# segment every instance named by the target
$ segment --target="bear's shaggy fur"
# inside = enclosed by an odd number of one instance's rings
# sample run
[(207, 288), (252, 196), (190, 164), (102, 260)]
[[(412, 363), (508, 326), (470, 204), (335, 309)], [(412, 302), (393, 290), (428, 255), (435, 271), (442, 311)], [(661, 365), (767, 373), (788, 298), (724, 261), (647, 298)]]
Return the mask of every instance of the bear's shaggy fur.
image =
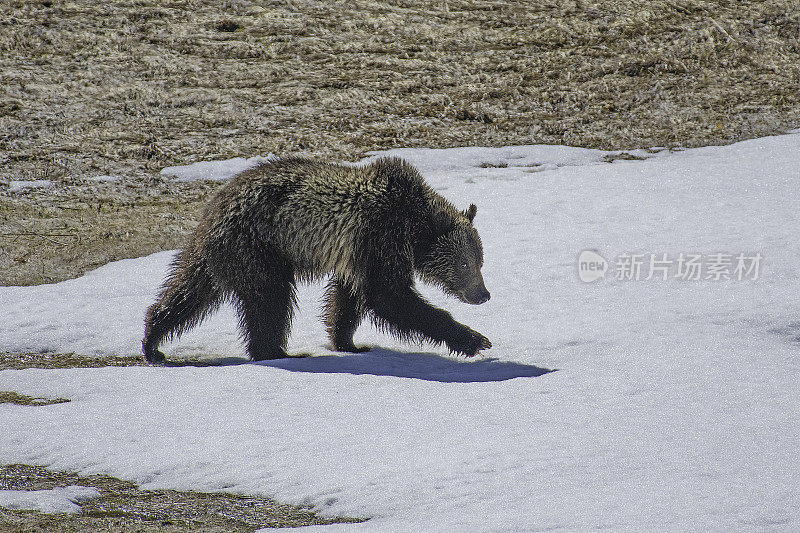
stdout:
[(143, 352), (150, 363), (164, 362), (164, 355), (157, 349), (162, 342), (193, 327), (229, 297), (235, 304), (250, 357), (254, 360), (287, 357), (285, 350), (295, 301), (295, 282), (333, 274), (325, 297), (325, 322), (335, 350), (357, 352), (369, 349), (354, 346), (352, 337), (361, 320), (368, 314), (379, 327), (406, 340), (424, 340), (446, 344), (451, 351), (471, 356), (492, 346), (486, 337), (455, 321), (450, 314), (429, 304), (414, 288), (414, 274), (468, 303), (479, 304), (489, 299), (480, 271), (483, 261), (481, 241), (472, 224), (476, 207), (460, 212), (428, 186), (415, 168), (398, 158), (383, 158), (361, 167), (327, 164), (298, 157), (269, 161), (236, 176), (212, 198), (187, 246), (176, 258), (157, 301), (147, 310)]

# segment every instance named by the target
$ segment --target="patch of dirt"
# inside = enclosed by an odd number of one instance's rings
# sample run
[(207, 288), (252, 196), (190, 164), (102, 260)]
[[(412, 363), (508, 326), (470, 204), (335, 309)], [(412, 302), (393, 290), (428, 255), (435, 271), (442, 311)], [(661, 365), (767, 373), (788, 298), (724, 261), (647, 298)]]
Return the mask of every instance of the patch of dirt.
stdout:
[(215, 532), (251, 532), (263, 527), (296, 527), (300, 526), (359, 522), (365, 519), (320, 517), (308, 508), (279, 504), (272, 499), (223, 493), (209, 493), (167, 490), (142, 490), (134, 483), (103, 475), (81, 476), (74, 473), (59, 471), (54, 472), (38, 466), (16, 464), (12, 465), (0, 465), (0, 490), (47, 490), (57, 487), (78, 485), (97, 488), (101, 496), (83, 503), (79, 514), (45, 514), (34, 511), (11, 510), (0, 507), (0, 530), (10, 533), (22, 533), (46, 531), (71, 532), (181, 532), (192, 531)]
[[(377, 1), (329, 2), (318, 0), (265, 1), (155, 0), (6, 0), (0, 22), (0, 284), (38, 284), (71, 278), (109, 261), (181, 246), (197, 219), (199, 206), (216, 184), (177, 184), (156, 174), (165, 166), (238, 156), (303, 154), (353, 161), (372, 150), (404, 146), (438, 147), (552, 143), (617, 150), (721, 144), (785, 131), (800, 126), (800, 11), (795, 0), (772, 0), (761, 2), (693, 0), (609, 1), (557, 0), (535, 3), (506, 0)], [(48, 180), (51, 186), (18, 189), (11, 180)], [(90, 181), (101, 174), (121, 178), (116, 181)]]
[(70, 400), (62, 398), (40, 398), (27, 396), (11, 391), (0, 391), (0, 403), (11, 403), (19, 405), (36, 406), (43, 406), (69, 402)]
[(148, 364), (143, 357), (123, 357), (119, 356), (99, 357), (93, 357), (69, 353), (65, 354), (52, 352), (42, 353), (26, 353), (0, 352), (0, 370), (33, 368), (48, 369), (79, 368), (95, 368), (111, 366), (147, 366)]
[[(72, 353), (60, 353), (56, 352), (32, 353), (0, 352), (0, 370), (35, 368), (44, 369), (89, 368), (98, 368), (112, 366), (153, 366), (145, 360), (144, 356), (110, 356), (96, 357)], [(188, 366), (199, 367), (224, 366), (250, 363), (249, 359), (242, 357), (219, 357), (198, 355), (190, 357), (171, 357), (165, 362), (157, 366), (174, 367), (184, 367)], [(293, 358), (303, 358), (310, 357), (312, 353), (300, 352), (287, 356)]]
[(606, 162), (611, 163), (617, 160), (644, 160), (647, 158), (640, 156), (635, 155), (627, 152), (622, 152), (620, 153), (616, 153), (608, 154), (603, 157), (603, 161)]

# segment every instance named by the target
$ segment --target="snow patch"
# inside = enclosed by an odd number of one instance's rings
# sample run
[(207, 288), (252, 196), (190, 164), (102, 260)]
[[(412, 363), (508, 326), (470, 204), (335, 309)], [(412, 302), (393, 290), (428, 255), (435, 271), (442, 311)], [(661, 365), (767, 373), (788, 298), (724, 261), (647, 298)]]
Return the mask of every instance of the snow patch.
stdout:
[(274, 156), (270, 155), (265, 157), (259, 156), (248, 158), (239, 157), (220, 161), (203, 161), (183, 166), (174, 166), (163, 168), (160, 175), (174, 177), (176, 181), (211, 180), (226, 180), (240, 173), (261, 163), (271, 160)]
[(53, 185), (52, 180), (11, 180), (8, 186), (10, 192), (15, 192), (27, 189), (49, 187)]
[(67, 513), (77, 513), (81, 511), (80, 504), (101, 496), (100, 492), (94, 487), (74, 486), (60, 487), (49, 490), (0, 490), (0, 507), (18, 510), (37, 510), (46, 514)]

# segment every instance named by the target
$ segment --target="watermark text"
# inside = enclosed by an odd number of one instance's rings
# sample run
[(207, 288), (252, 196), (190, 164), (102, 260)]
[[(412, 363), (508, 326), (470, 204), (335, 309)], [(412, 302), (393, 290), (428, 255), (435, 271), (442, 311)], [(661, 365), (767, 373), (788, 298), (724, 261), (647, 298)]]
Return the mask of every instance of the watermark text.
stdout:
[(607, 274), (619, 281), (675, 280), (690, 281), (710, 280), (715, 281), (732, 280), (736, 281), (757, 280), (760, 275), (763, 256), (759, 253), (731, 253), (717, 252), (708, 254), (679, 252), (676, 256), (665, 253), (621, 253), (611, 262), (594, 250), (584, 250), (579, 254), (577, 263), (579, 280), (587, 283), (606, 278)]

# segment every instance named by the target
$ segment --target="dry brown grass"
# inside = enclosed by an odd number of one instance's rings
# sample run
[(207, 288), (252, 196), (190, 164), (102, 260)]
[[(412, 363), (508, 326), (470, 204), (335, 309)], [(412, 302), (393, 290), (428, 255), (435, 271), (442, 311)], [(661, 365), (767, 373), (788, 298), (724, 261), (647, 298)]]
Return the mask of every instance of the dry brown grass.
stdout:
[[(30, 368), (51, 369), (76, 368), (95, 368), (111, 366), (145, 366), (149, 364), (141, 357), (122, 356), (94, 357), (71, 353), (22, 353), (0, 352), (0, 371), (5, 370)], [(0, 404), (4, 400), (0, 399)]]
[(0, 403), (10, 403), (19, 405), (36, 406), (43, 406), (69, 402), (70, 400), (62, 398), (41, 398), (24, 395), (11, 391), (0, 391)]
[(337, 518), (322, 518), (306, 507), (283, 505), (267, 498), (218, 493), (165, 490), (147, 491), (130, 482), (103, 475), (81, 476), (68, 472), (46, 470), (40, 466), (18, 465), (0, 465), (0, 490), (47, 490), (57, 487), (78, 485), (97, 488), (102, 496), (82, 504), (81, 513), (48, 515), (33, 511), (17, 511), (0, 508), (0, 530), (9, 533), (28, 533), (49, 531), (100, 532), (135, 532), (139, 533), (162, 532), (251, 532), (264, 527), (291, 527), (361, 521), (357, 519)]
[[(300, 153), (352, 160), (369, 150), (402, 146), (446, 146), (556, 143), (611, 149), (719, 144), (779, 132), (800, 125), (800, 6), (796, 0), (758, 2), (685, 0), (532, 2), (463, 0), (334, 2), (303, 0), (265, 1), (154, 0), (116, 1), (2, 0), (0, 35), (0, 283), (39, 283), (77, 275), (105, 261), (178, 246), (192, 225), (209, 186), (175, 187), (155, 175), (162, 166), (244, 155)], [(12, 193), (3, 187), (9, 179), (53, 179), (52, 188)], [(100, 174), (121, 175), (124, 179), (97, 191), (80, 180)], [(102, 194), (108, 197), (108, 213), (92, 213)]]
[(160, 180), (140, 180), (125, 183), (91, 182), (71, 178), (46, 189), (32, 189), (0, 197), (0, 284), (13, 285), (49, 283), (73, 277), (115, 259), (139, 256), (175, 247), (193, 226), (199, 205), (214, 186), (208, 183), (172, 183)]

